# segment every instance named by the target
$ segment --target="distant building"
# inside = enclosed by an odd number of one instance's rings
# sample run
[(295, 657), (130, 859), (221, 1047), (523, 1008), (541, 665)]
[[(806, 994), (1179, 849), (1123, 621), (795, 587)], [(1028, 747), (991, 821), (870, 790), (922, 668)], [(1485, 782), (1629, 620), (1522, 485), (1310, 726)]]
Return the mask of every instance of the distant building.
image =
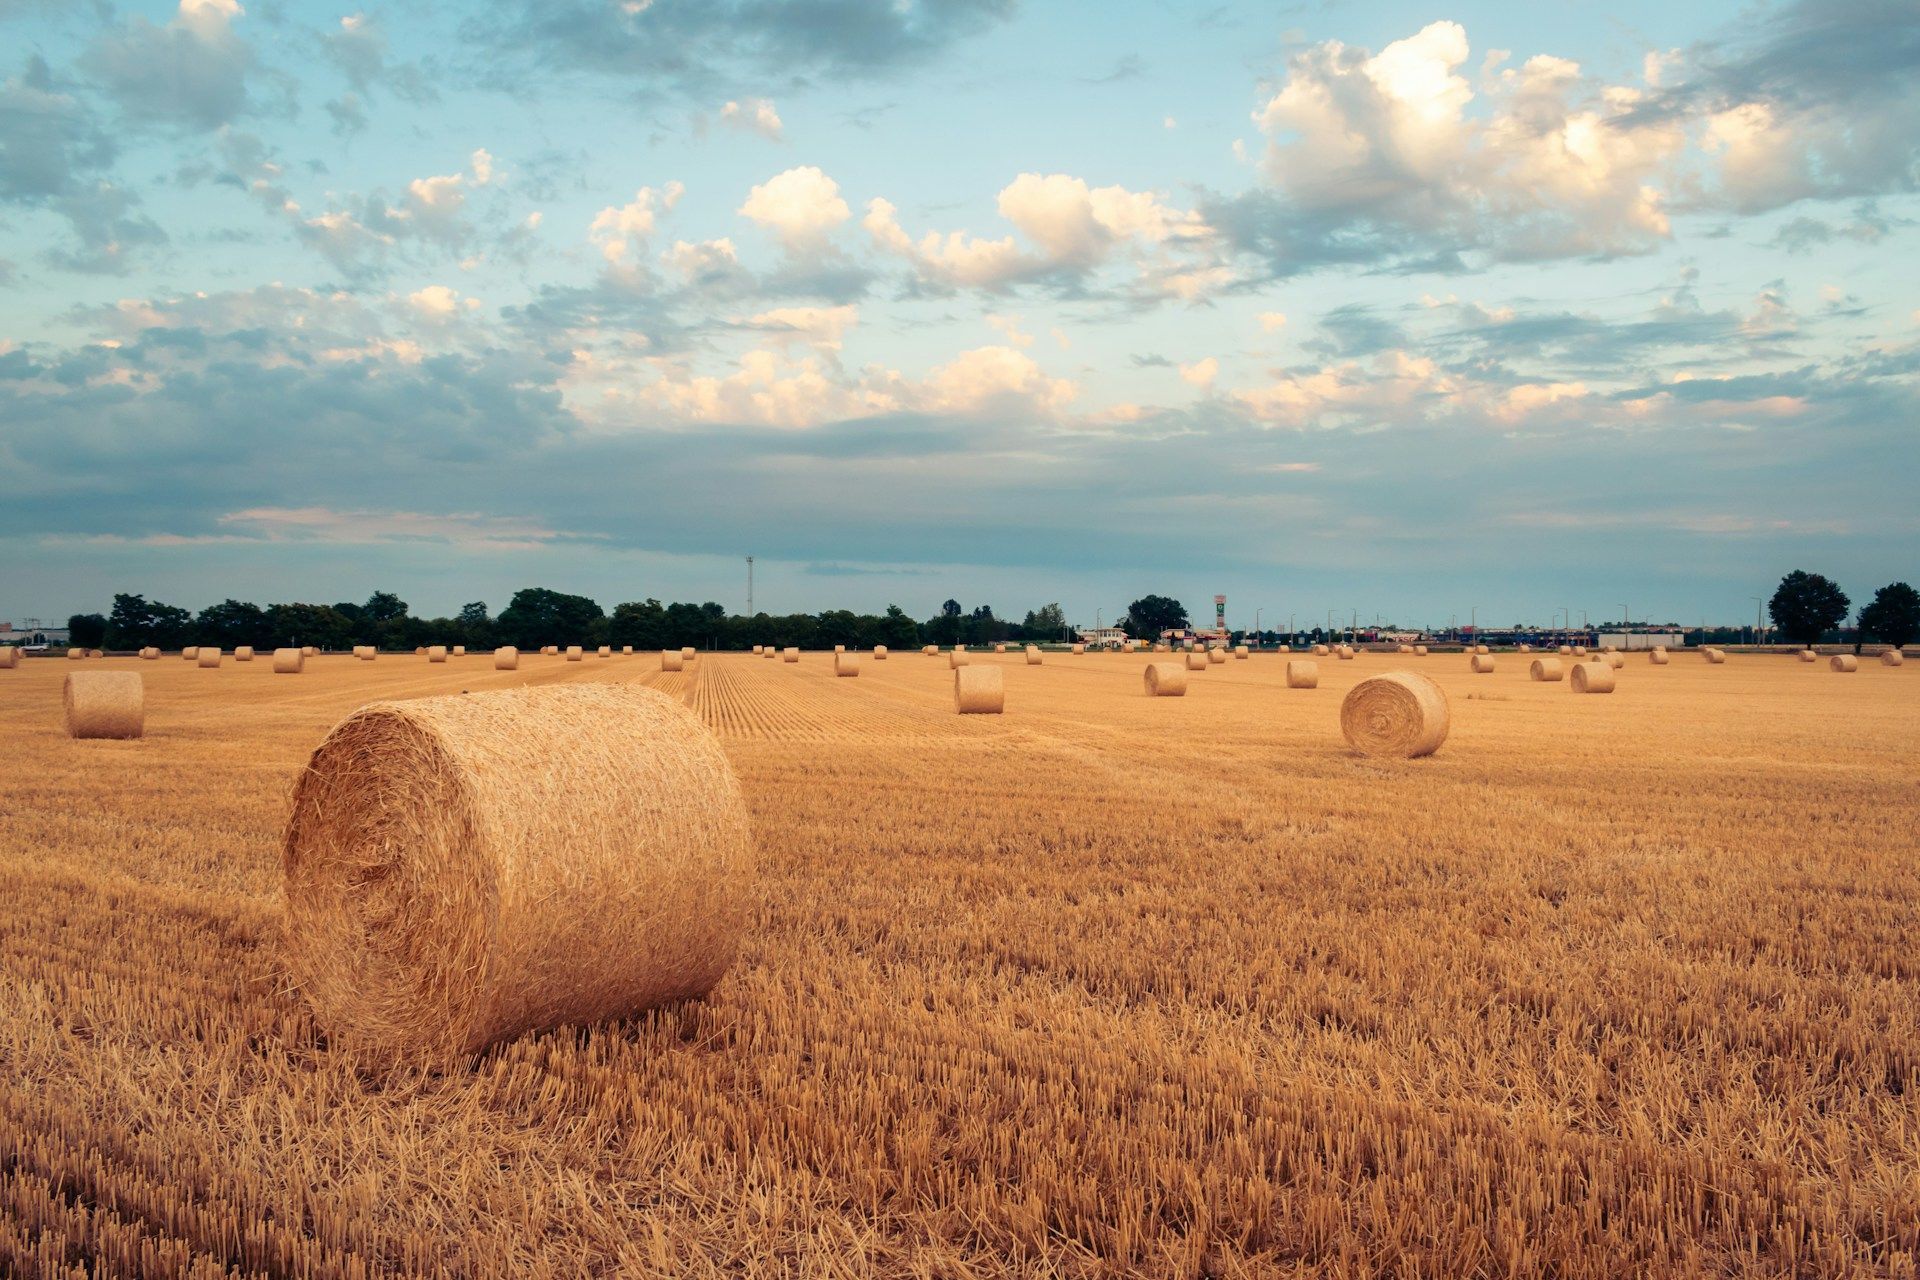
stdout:
[(1621, 650), (1646, 650), (1658, 647), (1684, 647), (1684, 631), (1676, 627), (1658, 628), (1640, 628), (1618, 631), (1600, 631), (1595, 638), (1595, 643), (1602, 647), (1610, 645)]
[(1076, 636), (1080, 643), (1102, 647), (1120, 647), (1129, 637), (1123, 629), (1116, 627), (1096, 627), (1094, 628), (1076, 628)]

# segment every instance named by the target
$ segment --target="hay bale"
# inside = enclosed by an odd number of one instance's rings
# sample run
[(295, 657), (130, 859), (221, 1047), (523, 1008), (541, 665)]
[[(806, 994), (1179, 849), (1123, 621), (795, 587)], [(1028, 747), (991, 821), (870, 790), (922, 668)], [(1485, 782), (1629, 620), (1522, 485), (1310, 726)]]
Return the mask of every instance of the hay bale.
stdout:
[(956, 670), (969, 665), (969, 657), (962, 647), (957, 646), (948, 652), (950, 669)]
[(1815, 663), (1818, 659), (1818, 655), (1813, 649), (1804, 649), (1798, 653), (1798, 660), (1803, 663)]
[(937, 645), (928, 644), (922, 646), (922, 652), (924, 656), (937, 656), (939, 651)]
[(1204, 671), (1209, 664), (1205, 654), (1189, 650), (1184, 655), (1184, 661), (1187, 671)]
[(1185, 668), (1178, 663), (1149, 663), (1144, 671), (1143, 680), (1146, 697), (1171, 697), (1184, 696), (1187, 690), (1187, 677)]
[(272, 663), (272, 672), (279, 674), (297, 674), (303, 671), (305, 656), (304, 651), (298, 648), (280, 648), (275, 650)]
[(1517, 646), (1517, 651), (1522, 654), (1529, 654), (1533, 652), (1533, 646), (1530, 644), (1521, 644)]
[(1171, 652), (1172, 646), (1166, 643), (1157, 643), (1152, 646), (1152, 652)]
[(1224, 665), (1228, 659), (1225, 651), (1220, 649), (1212, 649), (1207, 651), (1206, 656), (1210, 665)]
[(1350, 746), (1367, 755), (1405, 759), (1423, 757), (1435, 753), (1446, 739), (1450, 725), (1449, 705), (1443, 691), (1431, 679), (1411, 671), (1396, 671), (1364, 680), (1349, 691), (1342, 703), (1340, 718), (1343, 735)]
[(601, 1022), (709, 992), (732, 961), (751, 913), (752, 836), (733, 770), (710, 733), (676, 700), (634, 685), (570, 684), (371, 704), (355, 711), (328, 733), (298, 780), (283, 846), (286, 967), (333, 1041), (364, 1061), (395, 1064), (469, 1054), (528, 1031)]
[(1248, 646), (1244, 645), (1234, 647), (1233, 654), (1235, 660), (1247, 660), (1250, 656), (1250, 652)]
[(1571, 645), (1563, 644), (1558, 647), (1557, 652), (1561, 657), (1573, 656), (1574, 651)]
[(1335, 653), (1338, 660), (1353, 660), (1356, 655), (1356, 651), (1350, 646), (1342, 645), (1335, 648)]
[(1668, 652), (1664, 647), (1654, 647), (1648, 651), (1650, 665), (1668, 665), (1670, 660)]
[(565, 652), (565, 659), (569, 662), (579, 662), (583, 660), (584, 655), (582, 647), (577, 645), (568, 646)]
[(1882, 652), (1880, 656), (1880, 662), (1884, 665), (1892, 667), (1898, 667), (1904, 664), (1904, 653), (1898, 649), (1889, 649)]
[(559, 653), (559, 647), (554, 645), (548, 645), (540, 647), (540, 654), (543, 656), (557, 656)]
[(448, 659), (448, 651), (445, 646), (435, 645), (428, 648), (426, 656), (429, 663), (440, 664), (446, 663)]
[(611, 658), (611, 647), (607, 645), (602, 645), (597, 647), (596, 652), (596, 656), (603, 659)]
[(70, 661), (81, 661), (86, 659), (87, 655), (87, 650), (80, 648), (69, 648), (66, 653), (66, 659)]
[[(20, 659), (20, 646), (8, 645), (0, 645), (0, 669), (16, 669)], [(142, 650), (142, 657), (147, 657), (147, 650)]]
[(1317, 688), (1318, 676), (1318, 663), (1308, 660), (1296, 660), (1287, 662), (1286, 669), (1287, 687), (1299, 689), (1310, 689)]
[(64, 679), (63, 700), (66, 731), (69, 737), (77, 739), (137, 739), (144, 735), (144, 688), (142, 676), (135, 672), (90, 671), (69, 673)]
[(678, 672), (684, 670), (684, 662), (679, 650), (661, 650), (660, 655), (660, 670), (668, 672)]
[(182, 648), (181, 655), (184, 661), (196, 661), (198, 654), (198, 647), (194, 646), (190, 646)]
[(1136, 642), (1130, 639), (1122, 642), (1122, 653), (1130, 653), (1136, 652)]
[(467, 652), (465, 645), (454, 645), (451, 650), (451, 656), (456, 657), (465, 657)]
[(1414, 645), (1413, 650), (1414, 656), (1428, 656), (1428, 647), (1425, 645)]
[[(156, 647), (145, 647), (140, 649), (138, 655), (141, 660), (151, 661), (158, 660), (161, 655), (161, 650)], [(0, 665), (5, 665), (2, 661)]]
[(833, 648), (834, 654), (838, 655), (846, 652), (846, 646), (843, 644), (836, 644)]
[(1575, 645), (1572, 649), (1573, 656), (1580, 657), (1584, 657), (1588, 656), (1588, 648), (1583, 645)]
[(860, 673), (858, 656), (844, 651), (834, 654), (834, 673), (836, 677), (857, 677)]
[(763, 650), (763, 658), (770, 660), (776, 659), (779, 655), (779, 651), (775, 647), (769, 646)]
[(1835, 672), (1854, 672), (1858, 670), (1858, 661), (1855, 655), (1847, 654), (1832, 656), (1829, 661), (1830, 669)]
[(503, 646), (495, 649), (493, 656), (494, 670), (516, 671), (519, 667), (520, 653), (516, 646)]
[(415, 652), (415, 656), (426, 656), (427, 652), (427, 646), (417, 646)]
[(1490, 653), (1490, 649), (1487, 645), (1479, 644), (1473, 647), (1472, 652), (1479, 655), (1486, 655)]
[(994, 652), (997, 654), (1004, 654), (1007, 650), (1007, 646), (1003, 643), (996, 643), (994, 646)]
[(1470, 670), (1474, 673), (1484, 674), (1493, 672), (1495, 668), (1495, 660), (1491, 655), (1475, 653), (1470, 656)]
[(1403, 643), (1396, 646), (1396, 652), (1402, 654), (1413, 654), (1413, 645)]
[(1002, 670), (999, 666), (990, 664), (978, 666), (965, 665), (954, 672), (954, 697), (956, 712), (960, 714), (1001, 714), (1004, 709), (1004, 684)]
[(1314, 656), (1330, 656), (1331, 650), (1326, 644), (1316, 644), (1312, 646), (1312, 652)]
[(693, 662), (697, 660), (698, 654), (697, 649), (692, 646), (686, 646), (681, 649), (681, 656), (684, 662)]
[(1030, 665), (1041, 665), (1043, 661), (1043, 655), (1041, 650), (1034, 646), (1028, 645), (1024, 651), (1025, 664)]
[(1084, 643), (1074, 643), (1071, 648), (1072, 655), (1084, 655), (1085, 651), (1085, 647)]
[(1564, 666), (1558, 658), (1536, 658), (1531, 661), (1529, 668), (1530, 680), (1537, 682), (1560, 682), (1564, 675)]
[(787, 647), (782, 654), (782, 660), (786, 663), (799, 663), (800, 650), (796, 647)]
[(1724, 651), (1716, 647), (1706, 647), (1701, 650), (1703, 656), (1709, 664), (1719, 665), (1725, 663), (1726, 657)]
[(352, 648), (352, 654), (355, 659), (365, 661), (373, 660), (375, 653), (373, 646), (357, 645)]
[(309, 645), (301, 647), (301, 652), (303, 657), (317, 657), (319, 652), (318, 647)]
[(889, 650), (887, 646), (883, 645), (875, 645), (872, 650), (872, 657), (875, 661), (886, 660), (889, 655)]
[(967, 651), (968, 646), (965, 644), (955, 644), (952, 650), (963, 652)]
[(1609, 693), (1615, 690), (1615, 668), (1609, 663), (1602, 661), (1588, 661), (1574, 664), (1571, 675), (1571, 688), (1576, 694), (1599, 693)]
[(218, 647), (200, 647), (197, 654), (196, 667), (204, 669), (217, 668), (222, 665), (224, 655), (222, 649)]
[(237, 646), (233, 653), (234, 661), (239, 662), (251, 662), (255, 656), (255, 649), (250, 646)]
[(762, 654), (764, 646), (757, 644), (752, 646), (752, 654), (755, 656), (759, 656)]
[(622, 656), (632, 656), (634, 652), (633, 645), (622, 645), (621, 650)]

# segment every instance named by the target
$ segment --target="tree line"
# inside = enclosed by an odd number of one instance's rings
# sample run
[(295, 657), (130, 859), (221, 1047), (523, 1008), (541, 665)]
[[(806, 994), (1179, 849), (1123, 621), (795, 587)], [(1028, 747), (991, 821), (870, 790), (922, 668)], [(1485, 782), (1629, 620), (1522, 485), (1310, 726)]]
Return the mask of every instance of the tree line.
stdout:
[(1873, 642), (1902, 647), (1920, 637), (1920, 593), (1905, 582), (1894, 582), (1878, 590), (1870, 603), (1861, 609), (1851, 637), (1844, 633), (1852, 602), (1838, 584), (1823, 575), (1796, 569), (1784, 576), (1769, 603), (1769, 613), (1780, 634), (1792, 644), (1810, 645), (1824, 641), (1860, 643)]

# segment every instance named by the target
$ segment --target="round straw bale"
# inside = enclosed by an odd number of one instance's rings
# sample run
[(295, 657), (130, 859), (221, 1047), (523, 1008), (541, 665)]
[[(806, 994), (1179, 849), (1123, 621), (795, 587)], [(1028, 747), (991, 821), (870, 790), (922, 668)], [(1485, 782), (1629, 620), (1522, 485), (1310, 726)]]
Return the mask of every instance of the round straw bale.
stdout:
[(416, 656), (426, 656), (428, 651), (426, 646), (417, 646), (415, 652)]
[(1573, 656), (1574, 653), (1573, 646), (1565, 644), (1559, 645), (1557, 651), (1560, 656)]
[(1041, 665), (1043, 661), (1042, 651), (1034, 646), (1027, 646), (1024, 651), (1026, 665)]
[(144, 647), (139, 652), (139, 657), (143, 660), (151, 661), (156, 660), (161, 656), (161, 651), (156, 647)]
[(954, 676), (954, 696), (956, 712), (960, 714), (1001, 714), (1004, 709), (1004, 681), (1001, 667), (989, 664), (980, 666), (968, 665), (956, 670)]
[(1563, 663), (1557, 658), (1536, 658), (1531, 661), (1529, 668), (1530, 680), (1537, 682), (1560, 682), (1564, 675)]
[(1664, 647), (1655, 647), (1648, 651), (1650, 665), (1668, 665), (1670, 660), (1668, 652)]
[(872, 658), (877, 661), (887, 659), (889, 655), (889, 650), (887, 646), (883, 645), (875, 645), (872, 650)]
[(633, 645), (622, 645), (621, 650), (622, 656), (632, 656), (634, 652)]
[(775, 659), (779, 656), (779, 652), (774, 646), (767, 646), (763, 651), (763, 658), (770, 660)]
[(596, 656), (603, 659), (611, 658), (611, 647), (607, 645), (600, 645), (596, 651)]
[(1602, 661), (1616, 670), (1625, 667), (1625, 656), (1617, 651), (1609, 651), (1596, 655), (1590, 655), (1596, 659)]
[(1172, 647), (1165, 642), (1152, 644), (1151, 651), (1156, 652), (1171, 652)]
[(1335, 652), (1338, 660), (1353, 660), (1356, 655), (1356, 651), (1351, 646), (1345, 645), (1337, 646)]
[(372, 650), (372, 646), (357, 645), (352, 647), (352, 656), (358, 660), (371, 660)]
[(1490, 653), (1490, 648), (1486, 645), (1480, 644), (1473, 647), (1472, 652), (1481, 655), (1485, 655)]
[(1413, 651), (1413, 646), (1409, 644), (1399, 644), (1395, 651), (1401, 654), (1411, 654)]
[(554, 645), (541, 646), (540, 653), (544, 656), (557, 656), (559, 653), (559, 647)]
[(144, 689), (142, 676), (134, 672), (90, 671), (69, 673), (64, 679), (63, 698), (66, 730), (69, 737), (79, 739), (135, 739), (144, 736)]
[(504, 670), (508, 671), (517, 670), (519, 666), (520, 654), (518, 648), (513, 646), (497, 647), (493, 655), (493, 662), (495, 670)]
[(841, 654), (846, 652), (846, 646), (843, 644), (837, 644), (833, 647), (833, 651), (836, 655)]
[(568, 662), (577, 662), (582, 661), (584, 656), (582, 647), (577, 645), (568, 646), (565, 652), (565, 657)]
[(194, 646), (183, 647), (181, 651), (182, 659), (188, 661), (196, 661), (198, 656), (198, 647)]
[(751, 911), (752, 833), (733, 771), (711, 734), (676, 700), (634, 685), (575, 684), (366, 705), (348, 716), (321, 742), (298, 781), (283, 847), (287, 971), (335, 1042), (366, 1061), (402, 1063), (469, 1054), (528, 1031), (600, 1022), (708, 992), (730, 964)]
[(1615, 690), (1615, 669), (1610, 663), (1595, 661), (1575, 663), (1572, 670), (1570, 683), (1573, 692), (1581, 694), (1592, 693), (1609, 693)]
[(236, 646), (233, 655), (235, 662), (251, 662), (255, 656), (255, 649), (250, 646)]
[(1296, 660), (1287, 662), (1286, 669), (1287, 684), (1289, 688), (1310, 689), (1317, 688), (1318, 676), (1318, 666), (1316, 662), (1305, 660)]
[(1450, 724), (1449, 705), (1444, 693), (1431, 679), (1413, 672), (1397, 671), (1363, 680), (1346, 695), (1341, 708), (1341, 728), (1349, 745), (1368, 755), (1402, 758), (1415, 758), (1433, 754), (1446, 740)]
[(698, 650), (693, 646), (684, 646), (681, 650), (681, 655), (684, 662), (692, 662), (696, 660), (698, 656)]
[(1206, 652), (1207, 661), (1212, 665), (1224, 665), (1227, 660), (1226, 651), (1219, 649), (1211, 649)]
[(451, 647), (451, 656), (456, 657), (465, 657), (467, 651), (465, 645), (456, 645)]
[(97, 649), (88, 650), (89, 657), (96, 659), (105, 657), (104, 651)]
[(1879, 659), (1883, 665), (1895, 667), (1903, 665), (1904, 661), (1904, 654), (1900, 649), (1891, 648), (1882, 652)]
[(668, 672), (677, 672), (684, 670), (684, 662), (679, 650), (661, 650), (660, 655), (660, 670)]
[(80, 661), (85, 660), (88, 655), (84, 648), (69, 648), (66, 653), (67, 660), (72, 661)]
[(959, 669), (969, 665), (969, 657), (963, 648), (957, 646), (948, 652), (950, 669)]
[(1122, 652), (1127, 653), (1132, 653), (1136, 651), (1136, 642), (1130, 639), (1122, 642)]
[(1516, 647), (1518, 652), (1524, 654), (1529, 654), (1534, 651), (1532, 644), (1521, 644)]
[(1702, 654), (1709, 664), (1722, 664), (1726, 661), (1724, 651), (1716, 647), (1702, 648)]
[(296, 674), (303, 672), (305, 656), (303, 650), (296, 648), (279, 648), (274, 651), (272, 669), (273, 673)]
[(1575, 645), (1572, 650), (1573, 656), (1580, 657), (1587, 657), (1589, 651), (1587, 647), (1583, 645)]
[(1248, 646), (1244, 645), (1239, 645), (1234, 648), (1233, 655), (1236, 660), (1245, 660), (1249, 658), (1250, 654)]
[(1071, 648), (1072, 655), (1082, 655), (1086, 652), (1084, 643), (1074, 643)]
[(787, 647), (782, 654), (782, 660), (786, 663), (798, 663), (800, 655), (800, 650), (796, 647)]
[(426, 657), (430, 663), (441, 664), (448, 661), (448, 652), (446, 646), (435, 645), (428, 648)]
[(1183, 696), (1187, 690), (1187, 673), (1182, 665), (1169, 662), (1161, 663), (1149, 663), (1144, 671), (1144, 686), (1146, 697)]
[(848, 653), (844, 651), (834, 654), (834, 673), (836, 677), (857, 677), (860, 673), (858, 656)]
[(1832, 656), (1829, 661), (1830, 669), (1835, 672), (1854, 672), (1858, 670), (1858, 661), (1855, 655), (1847, 654)]
[(923, 645), (922, 652), (924, 656), (937, 656), (939, 651), (937, 645), (927, 644), (929, 645)]
[[(0, 645), (0, 669), (13, 669), (17, 668), (20, 656), (20, 647), (13, 645)], [(147, 650), (142, 650), (142, 657), (147, 657)]]
[(1817, 653), (1811, 649), (1804, 649), (1797, 654), (1798, 660), (1804, 663), (1813, 663), (1817, 661), (1818, 657)]
[(1008, 647), (1003, 643), (996, 643), (994, 646), (994, 652), (997, 654), (1004, 654)]
[(1190, 671), (1204, 671), (1209, 664), (1205, 655), (1197, 652), (1189, 651), (1184, 656), (1185, 668)]
[(1414, 645), (1413, 650), (1414, 656), (1427, 656), (1428, 652), (1428, 647), (1424, 645)]
[(963, 652), (967, 651), (968, 647), (966, 644), (956, 644), (952, 646), (953, 650)]
[(1315, 644), (1312, 649), (1314, 656), (1327, 656), (1331, 653), (1331, 649), (1326, 644)]
[(304, 657), (317, 657), (319, 652), (318, 647), (309, 645), (301, 647), (301, 652)]
[(1489, 673), (1495, 670), (1495, 659), (1490, 655), (1477, 653), (1470, 656), (1470, 670), (1474, 673)]
[(198, 668), (217, 668), (221, 666), (223, 661), (223, 650), (218, 647), (201, 647), (198, 651), (196, 662)]
[(761, 655), (763, 651), (763, 646), (757, 644), (752, 646), (752, 653), (755, 657)]

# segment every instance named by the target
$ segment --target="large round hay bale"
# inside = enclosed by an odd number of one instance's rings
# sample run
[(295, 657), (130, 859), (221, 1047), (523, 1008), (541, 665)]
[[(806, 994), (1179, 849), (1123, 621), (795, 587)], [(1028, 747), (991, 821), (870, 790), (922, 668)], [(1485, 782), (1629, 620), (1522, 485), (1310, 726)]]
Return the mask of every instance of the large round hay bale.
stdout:
[(858, 656), (844, 651), (834, 654), (834, 673), (836, 677), (857, 677), (860, 673)]
[(1425, 645), (1414, 645), (1413, 650), (1414, 656), (1428, 656), (1428, 647)]
[(1701, 650), (1703, 656), (1708, 663), (1716, 665), (1725, 663), (1726, 657), (1724, 651), (1716, 647), (1706, 647)]
[(583, 661), (584, 655), (583, 648), (577, 645), (567, 646), (565, 653), (565, 659), (569, 662), (578, 662)]
[(64, 679), (63, 700), (66, 731), (69, 737), (79, 739), (137, 739), (144, 735), (144, 687), (142, 677), (136, 672), (88, 671), (68, 673)]
[(1533, 645), (1524, 643), (1517, 646), (1517, 652), (1524, 654), (1530, 654), (1533, 650)]
[(1413, 654), (1413, 645), (1403, 643), (1396, 646), (1396, 652), (1400, 654)]
[(317, 657), (319, 652), (318, 647), (309, 645), (301, 647), (301, 652), (303, 657)]
[(100, 659), (105, 657), (104, 651), (97, 649), (88, 650), (88, 656), (94, 659)]
[(755, 656), (759, 656), (762, 654), (764, 646), (757, 644), (752, 646), (752, 654)]
[(1897, 667), (1904, 664), (1904, 653), (1898, 649), (1889, 649), (1882, 652), (1879, 659), (1883, 665)]
[(1570, 683), (1573, 692), (1580, 694), (1595, 693), (1609, 693), (1615, 690), (1615, 669), (1611, 664), (1599, 661), (1587, 661), (1575, 664), (1572, 670)]
[(889, 648), (885, 645), (875, 645), (872, 650), (871, 656), (875, 661), (886, 660), (889, 656)]
[[(16, 669), (20, 658), (20, 647), (13, 645), (0, 645), (0, 669)], [(142, 650), (142, 657), (147, 657), (147, 650)]]
[(684, 670), (684, 662), (679, 650), (661, 650), (660, 655), (660, 670), (667, 672), (678, 672)]
[(602, 645), (597, 647), (596, 652), (596, 656), (603, 659), (609, 659), (612, 655), (612, 651), (610, 645)]
[(202, 669), (217, 668), (222, 665), (224, 655), (221, 648), (208, 646), (199, 648), (196, 660), (197, 667)]
[(454, 645), (451, 649), (451, 656), (456, 657), (465, 657), (467, 652), (465, 645)]
[(354, 646), (352, 652), (354, 657), (359, 660), (366, 661), (373, 661), (377, 655), (377, 651), (374, 646), (366, 645)]
[(1574, 652), (1573, 646), (1566, 644), (1561, 644), (1557, 650), (1558, 654), (1563, 657), (1573, 656)]
[(87, 655), (87, 650), (83, 648), (69, 648), (65, 656), (68, 661), (82, 661), (86, 659)]
[(250, 646), (237, 646), (233, 653), (234, 661), (239, 662), (251, 662), (255, 656), (255, 649)]
[(570, 684), (367, 705), (338, 724), (314, 753), (298, 781), (283, 848), (287, 971), (336, 1044), (373, 1061), (418, 1061), (474, 1052), (527, 1031), (605, 1021), (708, 992), (730, 964), (751, 912), (752, 831), (734, 774), (713, 736), (676, 700), (634, 685)]
[(1150, 651), (1164, 653), (1172, 651), (1172, 645), (1163, 642), (1153, 644)]
[(837, 644), (833, 646), (833, 653), (837, 655), (846, 652), (846, 646), (843, 644)]
[(297, 674), (303, 671), (305, 655), (300, 648), (279, 648), (274, 651), (272, 663), (272, 672), (283, 674)]
[(966, 644), (960, 644), (958, 643), (952, 646), (954, 651), (965, 652), (969, 649)]
[(1190, 671), (1204, 671), (1209, 664), (1205, 654), (1188, 650), (1184, 655), (1185, 668)]
[(1855, 655), (1847, 654), (1832, 656), (1829, 661), (1830, 669), (1835, 672), (1854, 672), (1858, 670), (1858, 661)]
[(1626, 660), (1624, 654), (1617, 651), (1607, 651), (1594, 656), (1616, 670), (1624, 668)]
[(1472, 653), (1480, 655), (1486, 655), (1490, 653), (1490, 648), (1486, 645), (1482, 644), (1478, 644), (1472, 647)]
[(1474, 673), (1492, 673), (1495, 669), (1495, 660), (1491, 655), (1475, 653), (1470, 656), (1470, 670)]
[(1317, 688), (1318, 674), (1318, 663), (1308, 660), (1295, 660), (1287, 663), (1285, 670), (1288, 688), (1307, 689)]
[(1136, 642), (1132, 640), (1127, 640), (1122, 643), (1122, 653), (1132, 653), (1136, 651)]
[(1589, 651), (1586, 645), (1575, 645), (1572, 649), (1573, 656), (1580, 657), (1584, 657), (1588, 656)]
[(547, 645), (540, 648), (540, 654), (543, 656), (558, 656), (560, 651), (559, 646), (553, 645)]
[(779, 653), (778, 649), (772, 646), (768, 646), (763, 651), (763, 659), (772, 660), (779, 658)]
[(509, 671), (517, 670), (519, 666), (520, 655), (518, 648), (513, 646), (503, 646), (495, 649), (493, 656), (494, 669)]
[(922, 652), (924, 656), (937, 656), (939, 651), (938, 645), (928, 644), (922, 646)]
[(1233, 653), (1235, 660), (1247, 660), (1250, 656), (1250, 651), (1248, 646), (1244, 645), (1239, 645), (1234, 648)]
[[(142, 660), (151, 661), (158, 660), (162, 654), (160, 648), (148, 646), (139, 650), (139, 658)], [(6, 664), (0, 663), (1, 666)]]
[(1341, 727), (1348, 744), (1365, 754), (1398, 758), (1416, 758), (1432, 754), (1445, 742), (1450, 726), (1449, 704), (1442, 690), (1430, 679), (1414, 672), (1399, 671), (1365, 679), (1348, 692), (1341, 706)]
[(1556, 658), (1537, 658), (1532, 660), (1529, 667), (1530, 680), (1537, 682), (1560, 682), (1564, 675), (1564, 667), (1560, 660)]
[(1811, 649), (1804, 649), (1798, 653), (1798, 660), (1803, 663), (1813, 663), (1817, 661), (1818, 657), (1817, 653)]
[(799, 663), (800, 652), (797, 647), (787, 647), (782, 654), (782, 660), (786, 663)]
[(1324, 644), (1315, 644), (1312, 649), (1314, 656), (1329, 656), (1331, 652), (1330, 646)]
[(198, 646), (186, 646), (181, 651), (181, 655), (184, 661), (196, 661), (198, 656)]
[(415, 656), (426, 656), (428, 651), (426, 646), (417, 646), (415, 652)]
[(1001, 714), (1004, 708), (1004, 685), (1002, 668), (996, 665), (966, 665), (956, 670), (954, 676), (954, 698), (956, 711), (960, 714)]
[(948, 652), (950, 669), (959, 669), (969, 665), (969, 657), (962, 647), (957, 646)]
[(1670, 660), (1668, 652), (1664, 647), (1654, 647), (1648, 651), (1649, 663), (1653, 665), (1668, 665)]
[(622, 656), (632, 656), (635, 648), (631, 645), (622, 645), (621, 650)]
[(1146, 696), (1152, 697), (1173, 696), (1183, 696), (1187, 690), (1187, 675), (1183, 665), (1169, 662), (1148, 664), (1144, 671), (1143, 680)]
[(1041, 665), (1043, 661), (1042, 651), (1034, 646), (1027, 646), (1024, 651), (1025, 663), (1029, 665)]
[(1071, 653), (1075, 655), (1084, 655), (1085, 651), (1085, 643), (1076, 643), (1071, 646)]
[(428, 647), (426, 656), (429, 663), (442, 664), (448, 662), (448, 651), (445, 646), (435, 645)]
[(1226, 650), (1216, 648), (1207, 651), (1207, 660), (1212, 665), (1224, 665), (1228, 660)]
[(1352, 646), (1346, 645), (1342, 645), (1335, 648), (1335, 655), (1338, 660), (1354, 660), (1356, 656), (1356, 651)]
[(684, 662), (693, 662), (697, 660), (699, 654), (695, 646), (684, 646), (681, 650), (681, 655)]

